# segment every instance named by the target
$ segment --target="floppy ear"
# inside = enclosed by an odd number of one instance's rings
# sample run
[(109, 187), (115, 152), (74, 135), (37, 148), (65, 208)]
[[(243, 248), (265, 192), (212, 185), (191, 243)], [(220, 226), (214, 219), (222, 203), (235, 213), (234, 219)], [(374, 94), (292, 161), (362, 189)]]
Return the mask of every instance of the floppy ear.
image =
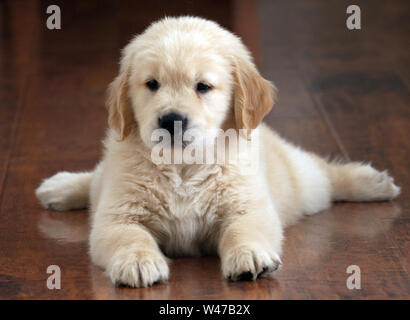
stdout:
[(109, 126), (115, 130), (119, 135), (119, 141), (124, 140), (129, 134), (135, 121), (134, 120), (133, 113), (130, 100), (128, 96), (128, 78), (129, 70), (121, 70), (120, 73), (109, 86), (108, 90), (107, 107), (109, 115), (108, 116), (108, 120)]
[[(272, 83), (261, 76), (252, 62), (246, 59), (239, 59), (234, 61), (233, 65), (234, 89), (233, 105), (234, 107), (235, 121), (237, 129), (244, 129), (251, 130), (256, 128), (273, 106), (276, 92), (276, 89)], [(247, 137), (250, 131), (247, 131)]]

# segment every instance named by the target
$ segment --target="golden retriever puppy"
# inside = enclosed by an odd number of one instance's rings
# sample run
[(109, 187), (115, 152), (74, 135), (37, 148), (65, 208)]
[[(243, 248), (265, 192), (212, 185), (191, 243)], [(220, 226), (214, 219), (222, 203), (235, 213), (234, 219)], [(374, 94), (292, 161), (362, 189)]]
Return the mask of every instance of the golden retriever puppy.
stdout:
[[(93, 262), (105, 269), (113, 283), (143, 288), (168, 279), (169, 271), (166, 255), (199, 255), (203, 253), (216, 253), (220, 255), (223, 276), (230, 280), (253, 279), (270, 274), (280, 266), (281, 246), (284, 228), (305, 214), (312, 214), (328, 208), (334, 200), (360, 201), (389, 200), (397, 196), (400, 190), (386, 173), (358, 163), (330, 163), (285, 141), (269, 128), (261, 123), (264, 117), (271, 109), (275, 100), (275, 87), (258, 73), (248, 51), (239, 38), (213, 22), (193, 17), (165, 18), (151, 25), (147, 30), (133, 39), (123, 50), (119, 74), (109, 87), (108, 97), (109, 127), (104, 143), (104, 156), (93, 172), (79, 173), (61, 172), (43, 182), (35, 192), (44, 207), (60, 211), (89, 207), (92, 213), (92, 227), (90, 235), (90, 252)], [(158, 130), (169, 133), (169, 146), (163, 148), (162, 154), (168, 150), (183, 151), (193, 145), (210, 146), (227, 131), (238, 133), (237, 141), (257, 142), (258, 147), (253, 151), (230, 148), (234, 143), (230, 140), (225, 150), (234, 149), (233, 155), (241, 154), (242, 161), (200, 162), (176, 161), (177, 156), (173, 153), (169, 163), (153, 162), (153, 150), (158, 147), (159, 139), (153, 138)], [(187, 130), (196, 130), (196, 142), (183, 138)], [(183, 139), (177, 146), (178, 137)]]

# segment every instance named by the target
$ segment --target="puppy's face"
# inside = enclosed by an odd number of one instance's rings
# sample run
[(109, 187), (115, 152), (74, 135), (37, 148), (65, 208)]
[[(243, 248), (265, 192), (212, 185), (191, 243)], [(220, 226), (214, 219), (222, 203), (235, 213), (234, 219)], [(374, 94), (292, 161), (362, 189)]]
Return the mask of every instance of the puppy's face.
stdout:
[(147, 146), (152, 146), (158, 142), (152, 141), (152, 133), (158, 129), (164, 129), (174, 136), (182, 135), (186, 130), (195, 129), (198, 137), (211, 138), (215, 136), (216, 131), (221, 125), (226, 116), (230, 105), (232, 86), (232, 78), (229, 62), (210, 48), (204, 52), (196, 41), (173, 40), (171, 35), (167, 35), (166, 38), (151, 44), (148, 50), (137, 53), (132, 63), (134, 67), (129, 79), (129, 95), (141, 138)]
[(214, 23), (203, 19), (185, 17), (166, 19), (156, 23), (135, 39), (124, 49), (120, 73), (110, 86), (108, 103), (109, 113), (109, 123), (120, 135), (120, 139), (124, 139), (133, 130), (138, 132), (143, 142), (149, 147), (153, 147), (157, 142), (152, 139), (155, 129), (166, 129), (173, 137), (182, 136), (186, 130), (195, 130), (195, 136), (211, 141), (224, 123), (231, 123), (237, 129), (254, 129), (260, 122), (273, 105), (273, 85), (261, 77), (252, 62), (247, 51), (238, 38)]

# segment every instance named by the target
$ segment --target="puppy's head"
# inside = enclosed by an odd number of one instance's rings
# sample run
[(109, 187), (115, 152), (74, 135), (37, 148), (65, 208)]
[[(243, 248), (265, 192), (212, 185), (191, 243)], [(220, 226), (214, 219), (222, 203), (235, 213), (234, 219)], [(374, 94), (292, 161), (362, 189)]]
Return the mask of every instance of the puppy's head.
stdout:
[(120, 141), (124, 139), (132, 132), (139, 134), (143, 142), (150, 148), (155, 144), (151, 138), (155, 129), (166, 129), (172, 135), (183, 134), (185, 130), (194, 129), (204, 138), (214, 138), (219, 129), (226, 125), (239, 129), (255, 129), (274, 104), (274, 86), (260, 75), (255, 67), (247, 50), (238, 38), (215, 23), (204, 19), (189, 17), (164, 19), (152, 25), (143, 33), (132, 40), (123, 51), (119, 76), (110, 84), (108, 97), (109, 125), (118, 133)]

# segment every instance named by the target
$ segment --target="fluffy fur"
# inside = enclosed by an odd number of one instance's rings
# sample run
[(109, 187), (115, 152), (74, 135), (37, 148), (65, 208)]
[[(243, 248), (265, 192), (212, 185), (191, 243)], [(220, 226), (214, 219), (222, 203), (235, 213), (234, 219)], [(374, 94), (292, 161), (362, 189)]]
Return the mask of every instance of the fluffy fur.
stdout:
[[(330, 163), (285, 141), (261, 122), (272, 107), (275, 99), (275, 87), (258, 73), (247, 50), (238, 38), (213, 22), (193, 17), (166, 18), (151, 25), (145, 32), (133, 39), (123, 52), (119, 74), (109, 87), (108, 99), (109, 127), (104, 143), (104, 156), (94, 171), (87, 173), (59, 173), (43, 182), (35, 192), (44, 207), (56, 210), (65, 210), (90, 207), (92, 215), (92, 227), (90, 237), (90, 252), (93, 262), (105, 269), (114, 283), (134, 287), (147, 286), (169, 279), (168, 255), (199, 255), (205, 253), (218, 253), (221, 259), (223, 277), (233, 280), (247, 278), (252, 279), (269, 274), (280, 266), (281, 246), (284, 228), (305, 214), (312, 214), (325, 209), (335, 200), (360, 201), (389, 200), (397, 196), (400, 190), (386, 173), (358, 163)], [(188, 116), (190, 128), (198, 129), (204, 137), (215, 137), (216, 129), (249, 129), (240, 139), (261, 139), (260, 154), (247, 154), (249, 161), (244, 163), (157, 165), (151, 161), (150, 154), (153, 143), (150, 139), (161, 115), (172, 110)], [(198, 81), (210, 84), (214, 89), (200, 96), (194, 89)], [(144, 83), (153, 79), (157, 79), (161, 87), (155, 92), (149, 91)], [(252, 166), (253, 161), (260, 161), (260, 165)]]

